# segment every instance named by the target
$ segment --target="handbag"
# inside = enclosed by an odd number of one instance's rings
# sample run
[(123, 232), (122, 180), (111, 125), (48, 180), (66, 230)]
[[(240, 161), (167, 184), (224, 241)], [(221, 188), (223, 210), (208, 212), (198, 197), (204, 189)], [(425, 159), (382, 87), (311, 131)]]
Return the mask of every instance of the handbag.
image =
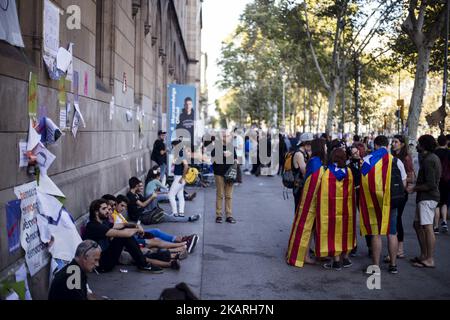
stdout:
[(237, 171), (238, 169), (236, 164), (234, 164), (230, 166), (224, 176), (224, 179), (226, 183), (235, 183), (237, 180)]

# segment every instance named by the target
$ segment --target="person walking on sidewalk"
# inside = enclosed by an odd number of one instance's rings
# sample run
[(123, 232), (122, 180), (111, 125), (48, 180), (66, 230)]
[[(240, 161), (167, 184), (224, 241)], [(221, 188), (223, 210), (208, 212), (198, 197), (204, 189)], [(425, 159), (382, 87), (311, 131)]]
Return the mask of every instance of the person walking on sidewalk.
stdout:
[(166, 185), (167, 167), (167, 151), (165, 143), (166, 134), (167, 133), (159, 129), (158, 134), (158, 139), (154, 142), (153, 149), (151, 156), (151, 160), (153, 160), (160, 167), (161, 181), (164, 186)]
[(417, 180), (416, 187), (409, 186), (407, 190), (410, 193), (417, 192), (416, 201), (417, 205), (414, 226), (419, 243), (421, 252), (420, 256), (411, 259), (413, 266), (421, 268), (435, 268), (435, 263), (434, 259), (435, 237), (433, 227), (435, 212), (437, 206), (440, 199), (439, 187), (439, 183), (441, 176), (441, 163), (438, 156), (434, 152), (437, 145), (433, 136), (429, 135), (423, 135), (418, 140), (417, 150), (419, 153), (419, 161), (420, 165)]
[(226, 222), (233, 224), (237, 221), (233, 218), (232, 205), (233, 183), (226, 182), (224, 177), (230, 167), (237, 162), (237, 156), (231, 140), (231, 135), (228, 131), (222, 132), (222, 141), (217, 141), (214, 149), (211, 153), (213, 164), (213, 169), (215, 178), (216, 190), (216, 223), (223, 223), (222, 210), (224, 197), (225, 199), (225, 206)]

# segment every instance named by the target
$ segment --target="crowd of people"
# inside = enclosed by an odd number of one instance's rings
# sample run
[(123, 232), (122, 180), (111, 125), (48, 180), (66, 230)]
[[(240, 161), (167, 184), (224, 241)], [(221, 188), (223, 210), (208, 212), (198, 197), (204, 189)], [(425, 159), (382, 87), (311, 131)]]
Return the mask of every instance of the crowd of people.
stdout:
[[(327, 135), (315, 136), (311, 133), (303, 133), (293, 137), (279, 134), (279, 171), (285, 185), (292, 190), (295, 208), (295, 215), (290, 235), (286, 257), (287, 264), (299, 267), (309, 264), (323, 263), (323, 268), (337, 270), (353, 266), (351, 259), (357, 255), (357, 233), (365, 238), (368, 253), (374, 265), (380, 266), (381, 259), (388, 264), (388, 272), (398, 274), (397, 259), (405, 259), (403, 214), (410, 194), (416, 193), (416, 213), (413, 226), (419, 243), (420, 251), (410, 262), (417, 268), (434, 268), (436, 264), (434, 253), (435, 233), (448, 232), (447, 219), (450, 184), (450, 135), (436, 138), (429, 135), (420, 136), (417, 146), (419, 169), (417, 175), (410, 146), (404, 136), (396, 135), (390, 138), (380, 135), (374, 139), (354, 137), (351, 143), (346, 139), (332, 139)], [(262, 166), (270, 166), (272, 145), (271, 134), (242, 136), (236, 129), (232, 132), (224, 130), (219, 137), (204, 138), (199, 155), (180, 138), (170, 142), (173, 161), (171, 185), (167, 184), (168, 176), (166, 132), (160, 131), (153, 147), (151, 158), (155, 164), (149, 171), (144, 181), (136, 177), (129, 178), (129, 189), (126, 195), (106, 194), (90, 204), (88, 221), (81, 231), (84, 240), (78, 247), (73, 261), (56, 274), (50, 288), (49, 299), (98, 299), (88, 287), (86, 274), (90, 272), (109, 272), (120, 263), (134, 263), (140, 272), (161, 273), (165, 267), (180, 271), (180, 260), (186, 259), (193, 251), (199, 239), (198, 234), (172, 235), (150, 226), (164, 222), (190, 223), (201, 219), (201, 214), (185, 215), (185, 200), (193, 200), (195, 194), (188, 194), (185, 190), (189, 169), (197, 164), (193, 159), (212, 168), (216, 190), (215, 222), (235, 223), (232, 201), (234, 187), (242, 184), (242, 173), (260, 175)], [(76, 290), (67, 289), (68, 268), (79, 268), (82, 286)], [(388, 255), (382, 257), (382, 235), (387, 237)], [(237, 167), (237, 177), (230, 180), (228, 175), (232, 167)], [(268, 161), (260, 156), (260, 148), (266, 148)], [(170, 209), (162, 209), (162, 203), (170, 203)], [(291, 177), (292, 183), (285, 184), (286, 177)], [(359, 227), (356, 221), (359, 213)]]
[[(311, 133), (302, 133), (295, 143), (287, 137), (280, 136), (280, 150), (284, 151), (280, 174), (287, 174), (283, 168), (289, 167), (296, 182), (292, 184), (295, 206), (295, 216), (290, 235), (286, 257), (287, 263), (301, 268), (306, 264), (317, 264), (324, 259), (323, 268), (338, 270), (352, 266), (351, 257), (356, 256), (357, 249), (356, 238), (358, 233), (365, 237), (368, 253), (372, 260), (372, 265), (380, 266), (381, 259), (388, 264), (388, 271), (393, 274), (398, 273), (397, 259), (406, 258), (404, 242), (404, 228), (402, 217), (410, 194), (416, 193), (416, 212), (413, 226), (419, 243), (420, 251), (416, 257), (410, 259), (412, 266), (420, 268), (434, 268), (436, 264), (434, 253), (436, 239), (435, 234), (448, 232), (447, 221), (447, 211), (449, 202), (450, 178), (450, 135), (440, 135), (437, 140), (432, 135), (424, 135), (419, 138), (416, 149), (418, 156), (419, 167), (416, 175), (412, 153), (405, 137), (398, 134), (390, 138), (381, 135), (372, 140), (366, 137), (363, 142), (356, 135), (352, 143), (338, 139), (332, 140), (325, 134), (317, 138)], [(387, 236), (388, 255), (381, 257), (382, 247), (381, 236)], [(357, 213), (360, 221), (357, 227)]]

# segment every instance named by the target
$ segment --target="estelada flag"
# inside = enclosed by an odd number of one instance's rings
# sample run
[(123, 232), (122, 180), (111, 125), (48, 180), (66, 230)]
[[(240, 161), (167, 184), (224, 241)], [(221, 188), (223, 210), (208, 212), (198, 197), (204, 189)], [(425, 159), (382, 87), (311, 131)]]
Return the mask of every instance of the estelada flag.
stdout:
[(356, 226), (356, 214), (354, 180), (351, 170), (347, 168), (338, 168), (332, 163), (324, 173), (321, 180), (321, 185), (318, 191), (317, 202), (316, 232), (315, 245), (316, 257), (331, 257), (336, 256), (342, 253), (348, 252), (354, 248), (356, 244), (356, 236), (355, 232)]
[(317, 192), (320, 186), (321, 178), (323, 174), (324, 170), (322, 163), (319, 157), (312, 157), (309, 161), (306, 168), (305, 181), (299, 206), (296, 210), (294, 221), (291, 232), (287, 254), (287, 264), (303, 268), (305, 255), (309, 249), (308, 245), (310, 239), (316, 216)]
[(359, 202), (360, 202), (360, 226), (362, 235), (387, 235), (389, 230), (391, 203), (391, 196), (390, 192), (391, 182), (391, 177), (393, 158), (385, 148), (380, 148), (364, 158), (364, 161), (361, 170), (361, 178)]

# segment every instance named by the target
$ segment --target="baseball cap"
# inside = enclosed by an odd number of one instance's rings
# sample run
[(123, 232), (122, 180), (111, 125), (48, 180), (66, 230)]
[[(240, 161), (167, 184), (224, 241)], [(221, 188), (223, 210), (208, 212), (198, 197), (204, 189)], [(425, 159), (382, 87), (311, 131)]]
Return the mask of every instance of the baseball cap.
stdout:
[(297, 145), (301, 145), (306, 142), (310, 142), (310, 141), (314, 140), (314, 137), (312, 133), (308, 132), (301, 134), (299, 141)]
[(164, 134), (168, 133), (162, 130), (159, 130), (158, 132), (158, 136)]

